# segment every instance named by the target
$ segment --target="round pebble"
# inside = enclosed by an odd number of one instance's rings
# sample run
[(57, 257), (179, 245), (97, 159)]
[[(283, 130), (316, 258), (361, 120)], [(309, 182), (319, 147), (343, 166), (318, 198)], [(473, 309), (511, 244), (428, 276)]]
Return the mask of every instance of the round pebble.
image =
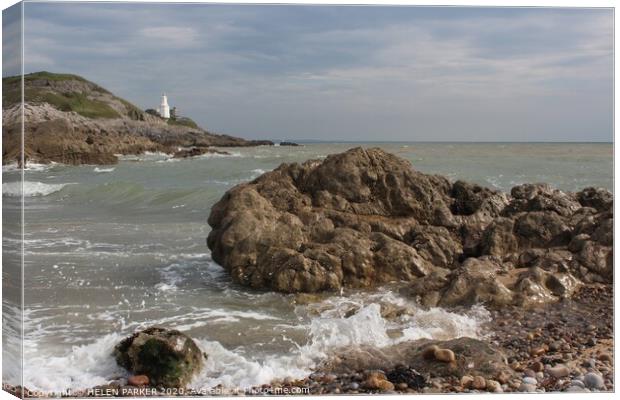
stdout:
[(531, 384), (523, 383), (519, 386), (519, 391), (522, 392), (535, 392), (536, 390), (536, 386)]
[(582, 388), (585, 388), (585, 386), (583, 382), (579, 380), (572, 380), (570, 383), (571, 386), (578, 386)]
[(565, 390), (567, 391), (565, 392), (587, 392), (588, 390), (582, 387), (578, 386), (571, 386)]
[(543, 363), (542, 363), (538, 361), (538, 362), (533, 363), (531, 366), (531, 370), (532, 370), (535, 372), (539, 372), (543, 370), (544, 368), (544, 367)]
[(604, 389), (605, 386), (603, 377), (599, 374), (592, 372), (585, 374), (583, 381), (586, 387), (590, 389), (595, 389), (599, 390)]
[(555, 378), (560, 378), (568, 376), (570, 373), (569, 369), (564, 365), (560, 364), (548, 369), (548, 373)]
[(487, 391), (492, 392), (498, 393), (503, 392), (502, 386), (501, 385), (498, 381), (492, 380), (486, 380), (486, 387)]
[(484, 377), (480, 376), (475, 376), (473, 379), (472, 386), (474, 389), (479, 390), (484, 390), (486, 387), (486, 381)]
[(526, 384), (535, 385), (533, 386), (537, 385), (538, 382), (537, 382), (536, 378), (530, 377), (528, 376), (523, 378), (522, 382)]

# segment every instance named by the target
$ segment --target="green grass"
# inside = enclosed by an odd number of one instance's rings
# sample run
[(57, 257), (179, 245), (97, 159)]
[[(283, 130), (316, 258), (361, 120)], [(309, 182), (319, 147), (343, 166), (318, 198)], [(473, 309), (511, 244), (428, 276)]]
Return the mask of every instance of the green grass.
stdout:
[[(74, 80), (89, 83), (93, 85), (92, 90), (104, 93), (109, 93), (108, 91), (79, 76), (71, 74), (59, 74), (44, 71), (24, 75), (24, 89), (25, 101), (35, 103), (48, 103), (54, 107), (62, 111), (68, 112), (72, 111), (89, 118), (120, 118), (120, 114), (104, 102), (91, 99), (84, 93), (59, 93), (55, 92), (46, 86), (33, 85), (29, 85), (29, 82), (39, 80), (57, 81)], [(21, 102), (21, 81), (20, 76), (3, 77), (3, 109)], [(126, 103), (128, 114), (139, 120), (141, 111), (129, 103)]]
[(43, 92), (40, 97), (40, 101), (48, 103), (58, 109), (67, 112), (72, 111), (89, 118), (120, 118), (120, 115), (115, 110), (105, 103), (97, 100), (90, 99), (82, 93), (73, 93), (61, 94), (49, 92)]
[[(35, 80), (40, 79), (45, 79), (53, 81), (76, 80), (84, 82), (90, 82), (85, 79), (77, 75), (71, 74), (65, 74), (53, 73), (46, 71), (37, 72), (23, 75), (26, 82)], [(17, 75), (3, 78), (3, 83), (15, 83), (20, 82), (21, 75)]]
[[(70, 112), (72, 111), (89, 118), (120, 118), (120, 115), (115, 110), (105, 103), (100, 101), (89, 99), (84, 93), (73, 93), (61, 94), (35, 88), (25, 88), (25, 101), (35, 103), (47, 103), (61, 111)], [(3, 93), (3, 107), (7, 107), (20, 102), (21, 95), (20, 91), (11, 90)]]
[[(93, 90), (104, 93), (109, 93), (107, 90), (93, 83), (78, 75), (61, 73), (54, 73), (46, 71), (41, 71), (24, 75), (24, 82), (25, 86), (28, 86), (28, 82), (39, 80), (58, 81), (62, 81), (73, 80), (88, 83), (93, 85)], [(4, 77), (2, 80), (3, 84), (3, 88), (13, 85), (19, 85), (21, 82), (21, 76), (17, 75), (17, 76)]]
[(187, 117), (180, 117), (174, 120), (172, 119), (167, 120), (168, 124), (173, 125), (184, 126), (192, 128), (199, 129), (199, 126), (191, 119)]

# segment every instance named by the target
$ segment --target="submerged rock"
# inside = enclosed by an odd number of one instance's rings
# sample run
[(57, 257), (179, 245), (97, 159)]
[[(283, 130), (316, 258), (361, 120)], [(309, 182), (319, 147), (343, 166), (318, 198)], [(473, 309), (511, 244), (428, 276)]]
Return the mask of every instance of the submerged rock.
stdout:
[(196, 373), (200, 371), (203, 365), (203, 354), (191, 338), (176, 330), (170, 330), (156, 327), (152, 327), (136, 333), (120, 342), (114, 349), (114, 357), (119, 365), (136, 375), (145, 375), (139, 380), (143, 384), (149, 383), (153, 386), (173, 387), (184, 387)]
[(525, 184), (513, 188), (510, 195), (463, 181), (451, 183), (446, 177), (416, 172), (409, 162), (377, 148), (355, 148), (342, 153), (329, 156), (324, 160), (311, 160), (301, 164), (284, 164), (252, 181), (232, 188), (213, 206), (208, 221), (212, 228), (207, 241), (215, 261), (231, 273), (233, 280), (247, 286), (292, 293), (338, 290), (343, 287), (371, 287), (393, 281), (410, 282), (411, 292), (426, 306), (483, 303), (495, 305), (549, 301), (570, 296), (580, 281), (609, 283), (613, 280), (612, 258), (613, 195), (603, 189), (588, 188), (578, 193), (566, 193), (543, 184)]
[(231, 154), (225, 151), (222, 151), (208, 147), (189, 147), (191, 148), (186, 148), (178, 150), (173, 155), (174, 158), (189, 158), (206, 154), (208, 153), (212, 154), (227, 155)]

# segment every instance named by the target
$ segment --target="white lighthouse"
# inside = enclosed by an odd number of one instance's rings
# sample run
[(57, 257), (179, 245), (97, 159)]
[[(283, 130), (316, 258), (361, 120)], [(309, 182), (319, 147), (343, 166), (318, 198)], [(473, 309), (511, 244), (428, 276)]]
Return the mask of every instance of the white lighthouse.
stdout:
[(168, 104), (167, 97), (164, 92), (162, 93), (160, 106), (159, 113), (161, 117), (166, 119), (170, 118), (170, 108)]

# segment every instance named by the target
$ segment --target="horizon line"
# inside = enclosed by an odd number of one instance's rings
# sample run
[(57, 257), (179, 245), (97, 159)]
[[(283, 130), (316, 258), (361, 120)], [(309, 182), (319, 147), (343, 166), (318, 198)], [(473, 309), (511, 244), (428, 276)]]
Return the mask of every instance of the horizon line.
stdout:
[(440, 143), (444, 143), (448, 144), (452, 143), (495, 144), (501, 143), (508, 144), (521, 144), (528, 143), (551, 144), (614, 144), (614, 141), (573, 141), (569, 140), (545, 141), (520, 141), (500, 140), (496, 141), (460, 140), (443, 140), (439, 141), (435, 140), (330, 140), (308, 139), (267, 139), (276, 142), (281, 142), (312, 143), (341, 143), (345, 144), (352, 143), (392, 143), (396, 144), (401, 143), (431, 143), (435, 144)]

